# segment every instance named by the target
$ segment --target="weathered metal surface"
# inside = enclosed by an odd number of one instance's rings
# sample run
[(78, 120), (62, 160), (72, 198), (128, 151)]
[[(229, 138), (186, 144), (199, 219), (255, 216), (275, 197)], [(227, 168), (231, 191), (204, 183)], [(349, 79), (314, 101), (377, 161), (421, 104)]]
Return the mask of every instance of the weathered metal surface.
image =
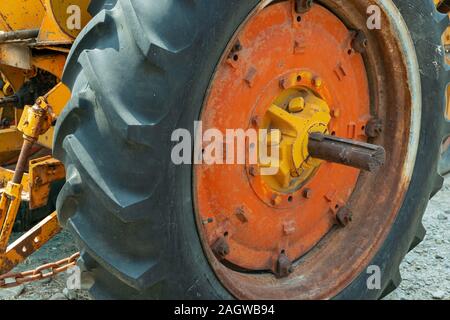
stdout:
[(49, 156), (37, 159), (34, 159), (29, 162), (29, 179), (30, 187), (29, 185), (30, 194), (29, 205), (30, 209), (36, 209), (47, 205), (50, 192), (51, 183), (65, 178), (65, 169), (63, 163)]
[[(8, 272), (45, 244), (55, 235), (61, 231), (61, 227), (58, 221), (57, 214), (58, 213), (54, 212), (10, 245), (7, 248), (5, 253), (0, 253), (0, 276)], [(12, 276), (1, 276), (0, 279), (10, 277)], [(1, 285), (1, 279), (0, 281), (0, 287)]]
[(39, 29), (24, 29), (26, 30), (22, 30), (10, 31), (0, 32), (0, 44), (5, 42), (23, 40), (31, 39), (36, 38), (39, 34)]
[[(384, 130), (370, 142), (384, 147), (387, 155), (386, 163), (377, 174), (360, 174), (355, 190), (350, 189), (349, 198), (340, 196), (341, 187), (337, 186), (341, 181), (333, 176), (337, 167), (356, 170), (334, 164), (321, 180), (337, 189), (323, 193), (322, 184), (314, 182), (324, 167), (323, 165), (307, 187), (314, 191), (311, 199), (305, 199), (301, 188), (299, 197), (295, 196), (290, 204), (295, 208), (301, 200), (305, 205), (312, 200), (316, 205), (310, 208), (303, 207), (296, 210), (297, 215), (292, 217), (287, 215), (283, 206), (267, 216), (263, 207), (255, 209), (251, 194), (239, 185), (242, 177), (234, 175), (232, 166), (211, 166), (203, 172), (198, 165), (195, 173), (196, 183), (195, 192), (200, 234), (209, 260), (220, 280), (235, 297), (246, 299), (321, 299), (333, 297), (362, 272), (384, 240), (395, 218), (409, 185), (420, 133), (420, 84), (415, 79), (420, 78), (410, 36), (398, 10), (393, 6), (381, 1), (376, 1), (382, 10), (383, 28), (377, 32), (367, 32), (367, 8), (373, 1), (343, 1), (323, 0), (324, 5), (334, 12), (354, 30), (364, 30), (368, 41), (367, 49), (364, 54), (365, 66), (370, 70), (365, 76), (370, 79), (370, 91), (372, 96), (371, 113), (352, 118), (348, 114), (348, 110), (355, 108), (351, 103), (331, 103), (333, 118), (328, 132), (350, 139), (367, 140), (365, 126), (372, 116), (383, 120)], [(287, 239), (286, 244), (301, 243), (295, 232), (308, 233), (308, 226), (320, 226), (316, 221), (297, 223), (297, 219), (319, 209), (315, 200), (324, 198), (332, 224), (337, 223), (336, 216), (341, 208), (345, 206), (353, 213), (352, 222), (344, 228), (334, 228), (320, 240), (320, 246), (308, 251), (294, 265), (293, 272), (285, 279), (276, 280), (273, 274), (261, 272), (248, 274), (232, 268), (215, 257), (209, 246), (227, 230), (230, 251), (225, 260), (232, 263), (238, 258), (249, 264), (261, 258), (258, 252), (246, 250), (241, 245), (246, 237), (253, 237), (254, 247), (260, 249), (274, 243), (273, 236), (283, 234)], [(225, 53), (216, 73), (217, 80), (223, 62), (229, 65), (228, 75), (219, 80), (240, 79), (245, 88), (231, 87), (216, 94), (213, 81), (203, 112), (204, 116), (208, 104), (220, 106), (221, 110), (227, 110), (227, 117), (221, 119), (218, 109), (215, 117), (202, 117), (205, 127), (246, 127), (233, 117), (233, 105), (238, 109), (240, 119), (245, 118), (249, 125), (259, 127), (263, 121), (263, 114), (245, 110), (246, 105), (254, 105), (252, 91), (262, 87), (273, 97), (277, 96), (275, 87), (260, 85), (268, 75), (258, 62), (271, 60), (253, 58), (248, 52), (249, 40), (242, 31), (245, 25), (238, 32)], [(291, 24), (284, 29), (285, 38), (293, 39), (292, 51), (305, 66), (323, 54), (322, 63), (326, 64), (342, 52), (352, 61), (359, 59), (359, 54), (351, 50), (352, 35), (348, 35), (348, 42), (337, 42), (349, 44), (337, 50), (315, 45), (313, 40), (308, 37), (309, 22), (316, 28), (321, 21), (313, 19), (314, 12), (320, 5), (314, 4), (311, 10), (300, 16), (292, 8)], [(290, 64), (288, 58), (276, 59), (272, 50), (277, 47), (277, 40), (271, 41), (271, 48), (264, 47), (265, 33), (254, 28), (265, 58), (269, 56), (282, 64), (273, 66), (271, 73)], [(342, 57), (341, 63), (331, 67), (332, 76), (322, 76), (327, 83), (334, 77), (338, 83), (354, 79), (354, 75), (350, 75), (346, 60)], [(243, 48), (237, 62), (227, 62), (227, 56), (238, 37)], [(255, 10), (255, 15), (263, 15), (265, 11), (287, 3), (264, 1), (262, 7)], [(272, 246), (279, 251), (268, 260), (267, 269), (273, 271), (284, 245)], [(333, 84), (333, 94), (360, 95), (361, 90), (348, 90), (358, 84), (339, 90)], [(235, 215), (236, 207), (246, 206), (246, 223)], [(306, 32), (299, 39), (287, 36), (292, 28)], [(223, 191), (217, 192), (218, 184), (224, 181), (232, 181), (234, 185), (226, 185)], [(283, 223), (275, 223), (267, 217), (284, 215)], [(284, 252), (290, 260), (295, 261), (298, 256), (289, 249)], [(270, 99), (264, 99), (264, 95), (257, 95), (261, 105), (270, 105)], [(213, 199), (221, 210), (214, 210), (213, 201), (207, 201), (208, 194), (217, 196)], [(229, 99), (226, 92), (232, 92), (235, 97), (239, 97), (239, 104)], [(310, 47), (321, 48), (314, 51), (314, 57), (307, 58)], [(261, 228), (250, 227), (254, 221), (263, 223)], [(259, 179), (258, 174), (247, 174), (248, 179)], [(270, 226), (270, 231), (255, 232), (254, 230), (265, 230), (263, 225)], [(247, 77), (250, 69), (255, 70), (252, 77)], [(240, 202), (228, 205), (230, 198)], [(201, 224), (209, 218), (213, 219), (211, 223)], [(391, 190), (384, 194), (378, 190)], [(348, 179), (352, 174), (347, 174), (343, 180)], [(271, 26), (282, 23), (280, 19)], [(210, 173), (212, 179), (206, 179)]]
[(36, 29), (40, 28), (45, 12), (43, 4), (41, 0), (2, 0), (0, 3), (0, 30), (9, 31), (29, 29)]
[[(370, 118), (370, 100), (363, 59), (360, 55), (349, 56), (348, 51), (351, 47), (351, 31), (336, 17), (319, 5), (315, 5), (308, 11), (309, 21), (296, 22), (293, 2), (281, 2), (272, 5), (255, 17), (249, 20), (248, 24), (232, 42), (217, 70), (201, 119), (204, 130), (215, 128), (224, 133), (231, 128), (281, 130), (281, 135), (267, 140), (267, 146), (279, 146), (281, 157), (277, 175), (259, 174), (265, 168), (263, 164), (201, 165), (196, 167), (197, 184), (195, 188), (197, 196), (198, 211), (202, 221), (212, 217), (215, 222), (200, 226), (211, 246), (226, 232), (230, 252), (224, 259), (229, 263), (247, 270), (270, 270), (275, 273), (277, 267), (276, 262), (282, 250), (293, 261), (313, 247), (335, 224), (335, 205), (341, 206), (347, 201), (358, 179), (359, 170), (321, 161), (308, 156), (308, 132), (334, 131), (337, 135), (348, 136), (348, 125), (352, 122), (365, 125), (364, 119)], [(367, 138), (360, 129), (351, 139), (363, 141)], [(236, 208), (245, 207), (245, 219), (236, 215)], [(321, 48), (325, 60), (318, 57), (317, 48)], [(307, 192), (309, 199), (303, 196), (305, 188), (315, 191)], [(327, 52), (337, 52), (330, 57)]]
[[(10, 270), (18, 263), (38, 248), (60, 230), (57, 220), (56, 213), (50, 216), (37, 226), (36, 235), (27, 233), (28, 237), (21, 238), (19, 252), (15, 246), (8, 248), (7, 247), (12, 230), (22, 199), (22, 182), (32, 148), (39, 136), (49, 128), (53, 118), (50, 107), (45, 98), (39, 98), (34, 106), (27, 109), (23, 113), (19, 124), (19, 128), (24, 134), (24, 139), (22, 147), (12, 179), (7, 185), (0, 198), (0, 269), (4, 273)], [(42, 197), (46, 194), (45, 184), (51, 182), (53, 178), (61, 176), (62, 166), (58, 165), (57, 161), (48, 158), (43, 160), (43, 166), (39, 166), (42, 162), (37, 161), (31, 163), (36, 165), (30, 176), (34, 176), (29, 187), (36, 187), (35, 195), (37, 194), (36, 202), (46, 200)], [(45, 171), (41, 171), (42, 167)]]
[(20, 69), (26, 70), (30, 70), (32, 65), (31, 62), (31, 53), (30, 49), (26, 46), (21, 44), (0, 44), (0, 64)]
[(367, 143), (317, 133), (312, 133), (309, 137), (309, 142), (308, 147), (309, 153), (312, 157), (352, 167), (371, 172), (377, 171), (380, 167), (384, 165), (386, 158), (386, 154), (383, 147)]

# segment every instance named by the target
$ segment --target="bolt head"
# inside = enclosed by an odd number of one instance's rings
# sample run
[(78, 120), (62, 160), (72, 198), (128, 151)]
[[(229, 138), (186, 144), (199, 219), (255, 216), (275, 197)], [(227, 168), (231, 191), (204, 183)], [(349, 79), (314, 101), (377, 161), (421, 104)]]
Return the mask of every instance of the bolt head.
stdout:
[(304, 189), (303, 193), (303, 197), (307, 199), (311, 199), (313, 195), (313, 193), (312, 189), (308, 188)]
[(292, 263), (285, 253), (284, 252), (279, 255), (277, 262), (276, 271), (276, 273), (279, 278), (283, 278), (288, 276), (293, 272), (293, 268)]
[(282, 200), (282, 197), (276, 194), (273, 194), (271, 198), (271, 204), (275, 206), (276, 206), (280, 204)]
[(249, 175), (253, 177), (256, 177), (258, 175), (258, 171), (256, 167), (254, 166), (250, 166), (249, 169)]
[(318, 77), (314, 79), (313, 82), (314, 86), (317, 88), (321, 88), (323, 84), (323, 80), (320, 78)]
[(333, 116), (331, 117), (338, 118), (340, 115), (340, 109), (336, 108), (337, 109), (333, 109), (331, 115)]
[(371, 138), (375, 138), (379, 136), (382, 132), (384, 128), (383, 129), (383, 124), (381, 120), (382, 119), (375, 118), (371, 118), (373, 119), (369, 120), (365, 127), (365, 135)]
[(352, 213), (348, 207), (342, 207), (337, 213), (336, 218), (339, 224), (344, 227), (348, 225), (352, 220)]
[(258, 116), (253, 116), (251, 119), (251, 124), (255, 127), (260, 127), (261, 121), (260, 122), (260, 117)]

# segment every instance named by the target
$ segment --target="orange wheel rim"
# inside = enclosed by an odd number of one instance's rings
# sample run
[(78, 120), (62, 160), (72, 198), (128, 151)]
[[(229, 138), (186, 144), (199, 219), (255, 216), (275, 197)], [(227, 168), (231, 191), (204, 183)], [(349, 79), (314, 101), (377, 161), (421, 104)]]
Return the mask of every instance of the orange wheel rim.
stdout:
[[(389, 228), (407, 186), (390, 164), (405, 161), (407, 150), (401, 143), (388, 145), (386, 137), (394, 132), (399, 139), (409, 139), (409, 114), (392, 110), (388, 105), (399, 99), (399, 95), (383, 96), (384, 76), (373, 69), (373, 57), (369, 56), (371, 70), (367, 71), (367, 64), (362, 55), (354, 50), (352, 44), (355, 34), (332, 12), (323, 6), (315, 4), (306, 14), (296, 14), (292, 0), (271, 4), (253, 13), (235, 34), (217, 67), (204, 103), (200, 118), (204, 130), (214, 128), (225, 134), (227, 129), (257, 129), (263, 127), (264, 119), (271, 105), (290, 88), (306, 88), (329, 105), (330, 120), (327, 126), (328, 133), (341, 137), (368, 142), (365, 129), (375, 108), (381, 119), (395, 115), (396, 125), (386, 129), (377, 142), (385, 146), (390, 156), (384, 173), (391, 177), (361, 175), (359, 170), (332, 163), (324, 162), (306, 179), (292, 188), (284, 190), (274, 189), (267, 179), (257, 174), (252, 164), (203, 164), (194, 166), (194, 194), (199, 233), (209, 260), (219, 278), (234, 295), (241, 298), (280, 298), (279, 294), (291, 298), (312, 297), (321, 298), (331, 296), (347, 285), (373, 253), (374, 246), (379, 244)], [(350, 202), (358, 212), (371, 205), (370, 192), (378, 186), (388, 186), (394, 192), (388, 196), (374, 199), (378, 205), (373, 216), (366, 215), (359, 231), (349, 227), (349, 234), (332, 233), (338, 223), (336, 214)], [(280, 275), (283, 259), (287, 259), (290, 273), (297, 280), (288, 283), (281, 279), (287, 275)], [(353, 236), (356, 243), (364, 243), (365, 249), (351, 248), (344, 243)], [(331, 280), (326, 264), (338, 274), (341, 268), (353, 269), (340, 272), (339, 279)], [(321, 281), (328, 283), (311, 295), (314, 285)], [(393, 62), (401, 56), (392, 52), (386, 52)], [(321, 252), (316, 250), (318, 242), (327, 244)], [(346, 253), (334, 260), (334, 250)], [(275, 288), (271, 285), (275, 276), (281, 284)], [(406, 91), (403, 97), (405, 106), (410, 102)], [(391, 35), (383, 35), (385, 41), (392, 41)], [(323, 261), (317, 267), (313, 260)], [(371, 226), (373, 230), (362, 233)], [(334, 246), (332, 239), (339, 239)], [(365, 185), (367, 192), (361, 191)]]
[[(333, 117), (328, 130), (340, 136), (365, 140), (364, 131), (358, 126), (370, 116), (369, 103), (369, 92), (364, 64), (361, 55), (351, 53), (351, 38), (345, 25), (333, 14), (323, 7), (315, 6), (306, 19), (299, 22), (293, 18), (292, 7), (288, 2), (271, 6), (250, 19), (238, 35), (239, 48), (219, 65), (201, 118), (204, 129), (216, 128), (225, 133), (226, 129), (247, 129), (255, 126), (255, 119), (262, 119), (270, 104), (284, 89), (286, 82), (292, 81), (319, 92), (331, 107)], [(261, 176), (252, 177), (241, 165), (205, 165), (196, 167), (197, 187), (197, 204), (202, 220), (214, 219), (203, 228), (210, 246), (226, 233), (230, 251), (226, 258), (229, 263), (248, 270), (275, 270), (277, 258), (282, 250), (291, 259), (296, 259), (313, 247), (336, 223), (335, 212), (347, 201), (355, 186), (359, 171), (355, 169), (325, 162), (312, 179), (301, 188), (291, 193), (276, 192), (266, 185)], [(317, 88), (314, 81), (318, 78), (323, 79), (323, 84)], [(276, 197), (277, 205), (270, 205), (270, 199)], [(316, 23), (311, 21), (320, 21), (320, 28)]]

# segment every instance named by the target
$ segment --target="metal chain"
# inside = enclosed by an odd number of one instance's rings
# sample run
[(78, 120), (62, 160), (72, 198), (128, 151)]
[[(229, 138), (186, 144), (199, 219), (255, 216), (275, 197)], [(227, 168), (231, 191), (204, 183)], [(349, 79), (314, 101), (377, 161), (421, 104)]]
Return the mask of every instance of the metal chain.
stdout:
[(64, 272), (74, 266), (75, 266), (77, 261), (80, 256), (80, 252), (78, 252), (69, 257), (56, 262), (45, 264), (33, 270), (17, 273), (10, 273), (0, 276), (0, 288), (10, 288), (18, 286), (22, 284), (27, 283), (33, 282), (53, 277), (58, 274)]

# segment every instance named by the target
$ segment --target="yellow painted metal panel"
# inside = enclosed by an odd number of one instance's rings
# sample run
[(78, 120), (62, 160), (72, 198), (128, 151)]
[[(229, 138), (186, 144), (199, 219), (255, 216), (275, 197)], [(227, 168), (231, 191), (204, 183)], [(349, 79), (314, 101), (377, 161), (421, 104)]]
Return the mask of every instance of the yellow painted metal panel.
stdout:
[(0, 0), (0, 27), (4, 30), (38, 29), (40, 26), (45, 14), (44, 6), (42, 0)]

